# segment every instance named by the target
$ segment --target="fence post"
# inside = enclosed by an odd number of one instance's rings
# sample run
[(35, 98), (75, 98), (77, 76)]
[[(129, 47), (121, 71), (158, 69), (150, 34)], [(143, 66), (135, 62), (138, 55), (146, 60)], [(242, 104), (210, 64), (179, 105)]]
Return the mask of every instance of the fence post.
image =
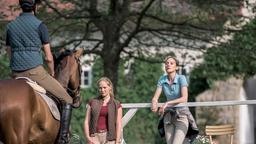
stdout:
[(136, 113), (138, 109), (139, 108), (133, 108), (129, 109), (129, 110), (124, 116), (122, 119), (122, 126), (121, 135), (122, 139), (121, 144), (126, 144), (126, 143), (123, 137), (123, 130), (124, 128), (131, 119)]

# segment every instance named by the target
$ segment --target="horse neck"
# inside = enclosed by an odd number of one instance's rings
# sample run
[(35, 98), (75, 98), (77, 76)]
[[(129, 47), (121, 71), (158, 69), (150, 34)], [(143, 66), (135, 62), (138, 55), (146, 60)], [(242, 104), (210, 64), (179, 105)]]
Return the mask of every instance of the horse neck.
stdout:
[[(61, 68), (56, 70), (56, 79), (64, 88), (68, 88), (68, 84), (70, 79), (71, 71), (71, 65), (72, 67), (70, 60), (71, 59), (67, 56), (68, 57), (65, 57), (62, 61), (60, 65)], [(62, 64), (66, 65), (63, 68)]]

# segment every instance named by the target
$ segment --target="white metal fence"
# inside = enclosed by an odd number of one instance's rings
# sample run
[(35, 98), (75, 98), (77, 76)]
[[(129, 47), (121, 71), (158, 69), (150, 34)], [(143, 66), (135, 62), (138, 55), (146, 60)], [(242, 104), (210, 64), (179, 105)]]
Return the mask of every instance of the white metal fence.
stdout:
[[(244, 101), (239, 100), (235, 100), (233, 101), (216, 101), (198, 102), (189, 102), (176, 105), (173, 107), (180, 107), (184, 106), (191, 107), (197, 107), (214, 106), (225, 106), (242, 105), (251, 105), (256, 104), (256, 100), (242, 100)], [(122, 121), (122, 127), (124, 128), (136, 113), (138, 109), (146, 108), (150, 108), (151, 107), (151, 103), (126, 103), (122, 104), (122, 107), (126, 109), (129, 109), (125, 115), (123, 116)], [(159, 107), (164, 103), (158, 103), (158, 107)], [(125, 144), (125, 140), (123, 138), (122, 143), (123, 144)]]

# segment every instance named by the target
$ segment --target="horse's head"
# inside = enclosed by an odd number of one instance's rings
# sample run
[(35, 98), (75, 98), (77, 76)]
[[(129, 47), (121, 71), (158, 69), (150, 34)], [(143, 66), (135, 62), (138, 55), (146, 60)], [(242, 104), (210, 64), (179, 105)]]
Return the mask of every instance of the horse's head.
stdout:
[(78, 50), (72, 51), (70, 50), (60, 51), (59, 55), (56, 57), (55, 58), (55, 77), (68, 92), (71, 95), (74, 100), (75, 101), (79, 100), (80, 90), (80, 82), (81, 74), (80, 57), (83, 53), (83, 49), (81, 48)]

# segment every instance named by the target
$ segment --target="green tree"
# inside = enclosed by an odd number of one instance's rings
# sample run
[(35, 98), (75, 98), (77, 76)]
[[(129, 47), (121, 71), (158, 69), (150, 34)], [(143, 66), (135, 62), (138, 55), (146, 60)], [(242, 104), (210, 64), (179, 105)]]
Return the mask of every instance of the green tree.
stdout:
[[(120, 65), (121, 57), (134, 57), (139, 59), (148, 60), (148, 56), (152, 56), (150, 52), (153, 50), (156, 53), (161, 52), (161, 47), (169, 47), (193, 49), (203, 49), (203, 44), (211, 43), (215, 36), (222, 32), (225, 21), (236, 14), (235, 12), (239, 11), (241, 5), (240, 0), (234, 2), (218, 1), (218, 5), (214, 4), (209, 1), (203, 1), (197, 2), (193, 0), (189, 1), (182, 1), (144, 0), (63, 0), (57, 1), (43, 0), (43, 4), (42, 11), (38, 14), (45, 20), (51, 31), (53, 37), (62, 38), (56, 46), (56, 48), (71, 45), (74, 47), (81, 46), (85, 46), (85, 53), (91, 53), (100, 56), (103, 60), (103, 69), (104, 75), (109, 76), (115, 86), (118, 82), (118, 70)], [(65, 8), (58, 6), (58, 4), (65, 5)], [(153, 61), (160, 61), (156, 56)], [(49, 7), (52, 11), (49, 15)], [(206, 6), (210, 6), (207, 10)], [(203, 43), (198, 45), (198, 42)]]
[[(162, 47), (172, 47), (186, 49), (195, 49), (200, 50), (205, 48), (205, 44), (211, 44), (216, 35), (220, 35), (223, 30), (223, 25), (226, 21), (231, 19), (233, 23), (237, 16), (242, 16), (236, 13), (240, 11), (240, 7), (243, 6), (243, 0), (229, 1), (221, 0), (215, 3), (209, 0), (203, 1), (197, 1), (193, 0), (187, 1), (180, 1), (176, 0), (172, 1), (164, 0), (41, 0), (42, 4), (40, 10), (37, 14), (47, 25), (51, 33), (52, 46), (56, 48), (70, 47), (74, 48), (83, 46), (86, 54), (95, 54), (99, 56), (103, 59), (103, 69), (104, 75), (108, 76), (116, 86), (118, 82), (118, 71), (121, 59), (125, 57), (133, 57), (144, 60), (150, 61), (148, 57), (160, 52)], [(160, 61), (159, 57), (154, 57), (154, 61)], [(0, 35), (0, 43), (4, 39)], [(14, 11), (18, 7), (12, 6)], [(229, 32), (225, 28), (225, 32)], [(154, 53), (149, 53), (154, 50)]]
[[(120, 78), (118, 89), (120, 94), (122, 94), (121, 99), (123, 103), (150, 103), (153, 95), (156, 88), (157, 81), (163, 73), (163, 70), (161, 64), (151, 64), (135, 60), (131, 67), (130, 72), (126, 75), (124, 75), (124, 78)], [(145, 143), (159, 143), (163, 142), (158, 133), (157, 132), (158, 117), (157, 114), (152, 113), (150, 109), (140, 109), (133, 118), (124, 129), (124, 136), (127, 143), (132, 143), (136, 144)], [(165, 99), (162, 95), (161, 100)]]
[(10, 74), (9, 61), (7, 55), (0, 55), (0, 71), (1, 71), (0, 75), (0, 79), (4, 79), (8, 78)]
[(243, 27), (243, 30), (236, 34), (234, 36), (232, 40), (226, 43), (221, 44), (217, 47), (215, 47), (208, 49), (204, 56), (204, 62), (198, 66), (191, 72), (190, 76), (190, 80), (193, 85), (190, 85), (191, 93), (195, 96), (206, 89), (211, 87), (212, 83), (217, 80), (224, 80), (232, 76), (238, 77), (244, 79), (256, 75), (256, 33), (254, 32), (256, 28), (256, 21), (255, 19)]

